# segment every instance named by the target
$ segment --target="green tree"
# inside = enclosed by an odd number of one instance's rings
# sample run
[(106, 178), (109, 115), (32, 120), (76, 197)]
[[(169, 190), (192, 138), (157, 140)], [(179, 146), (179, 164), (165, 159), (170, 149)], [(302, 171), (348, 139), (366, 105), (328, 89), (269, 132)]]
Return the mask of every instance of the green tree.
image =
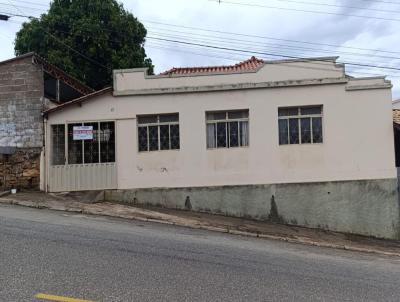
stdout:
[[(144, 26), (130, 13), (124, 9), (123, 5), (114, 0), (52, 0), (49, 11), (38, 19), (33, 19), (23, 24), (22, 29), (17, 33), (15, 41), (15, 54), (20, 55), (32, 51), (45, 58), (51, 63), (57, 66), (94, 89), (100, 89), (112, 83), (112, 69), (143, 67), (149, 67), (149, 72), (153, 74), (153, 67), (151, 59), (147, 57), (143, 46), (147, 32)], [(77, 51), (86, 57), (81, 56)]]

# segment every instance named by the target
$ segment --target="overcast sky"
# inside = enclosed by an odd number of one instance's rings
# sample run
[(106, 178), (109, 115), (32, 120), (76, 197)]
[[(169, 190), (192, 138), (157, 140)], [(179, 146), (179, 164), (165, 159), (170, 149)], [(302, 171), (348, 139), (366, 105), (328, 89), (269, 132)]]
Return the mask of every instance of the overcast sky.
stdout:
[[(394, 85), (393, 98), (400, 98), (400, 56), (400, 0), (231, 0), (227, 1), (195, 0), (123, 0), (124, 7), (135, 15), (148, 28), (148, 38), (145, 46), (147, 55), (152, 59), (157, 73), (173, 67), (188, 66), (219, 65), (231, 64), (248, 58), (252, 55), (268, 60), (279, 59), (278, 55), (289, 57), (305, 57), (340, 56), (339, 61), (357, 64), (391, 67), (395, 69), (374, 68), (347, 64), (346, 70), (350, 75), (359, 76), (387, 75)], [(49, 0), (3, 0), (0, 6), (0, 12), (38, 16), (47, 11)], [(9, 22), (0, 22), (0, 61), (14, 56), (13, 43), (16, 33), (26, 19), (14, 16)], [(210, 45), (218, 48), (208, 48), (193, 44)]]

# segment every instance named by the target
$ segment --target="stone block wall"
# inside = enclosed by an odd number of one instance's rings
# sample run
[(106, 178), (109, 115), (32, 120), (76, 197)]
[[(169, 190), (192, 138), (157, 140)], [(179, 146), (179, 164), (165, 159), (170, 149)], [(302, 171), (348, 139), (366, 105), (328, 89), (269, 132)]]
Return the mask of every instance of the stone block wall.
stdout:
[(8, 190), (12, 188), (23, 189), (38, 189), (40, 181), (40, 160), (41, 148), (18, 148), (15, 154), (9, 155), (4, 155), (0, 156), (0, 190)]
[(0, 63), (0, 154), (3, 149), (14, 149), (15, 153), (10, 155), (0, 155), (0, 189), (19, 188), (39, 188), (40, 170), (40, 153), (43, 143), (43, 121), (41, 113), (44, 108), (44, 96), (43, 73), (40, 66), (32, 63), (32, 56), (18, 59), (7, 62)]

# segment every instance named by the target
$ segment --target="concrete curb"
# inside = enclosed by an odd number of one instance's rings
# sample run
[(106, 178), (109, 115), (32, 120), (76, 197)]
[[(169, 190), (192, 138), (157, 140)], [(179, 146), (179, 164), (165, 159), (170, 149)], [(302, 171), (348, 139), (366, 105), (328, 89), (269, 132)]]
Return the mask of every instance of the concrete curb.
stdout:
[(225, 228), (213, 226), (200, 225), (185, 223), (179, 223), (171, 221), (138, 216), (130, 215), (131, 216), (100, 212), (88, 210), (84, 208), (63, 206), (49, 206), (44, 203), (26, 202), (21, 202), (10, 199), (0, 199), (0, 204), (5, 204), (21, 206), (39, 209), (47, 209), (51, 210), (85, 214), (119, 218), (148, 222), (187, 227), (193, 229), (197, 229), (223, 233), (257, 238), (282, 241), (286, 242), (326, 248), (331, 248), (351, 251), (389, 256), (400, 257), (400, 253), (380, 251), (380, 250), (356, 247), (355, 246), (334, 244), (314, 241), (298, 238), (292, 238), (288, 237), (251, 232), (235, 230), (229, 228)]

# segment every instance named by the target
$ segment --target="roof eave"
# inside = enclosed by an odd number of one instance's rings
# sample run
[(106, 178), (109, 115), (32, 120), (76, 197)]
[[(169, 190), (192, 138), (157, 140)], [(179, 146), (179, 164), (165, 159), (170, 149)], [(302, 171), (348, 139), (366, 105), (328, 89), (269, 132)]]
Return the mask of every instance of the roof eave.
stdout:
[(96, 97), (100, 96), (113, 91), (113, 87), (107, 87), (103, 89), (96, 91), (92, 93), (73, 100), (62, 104), (56, 107), (48, 109), (42, 112), (42, 116), (46, 117), (51, 113), (55, 112), (76, 104), (76, 105), (81, 104)]

